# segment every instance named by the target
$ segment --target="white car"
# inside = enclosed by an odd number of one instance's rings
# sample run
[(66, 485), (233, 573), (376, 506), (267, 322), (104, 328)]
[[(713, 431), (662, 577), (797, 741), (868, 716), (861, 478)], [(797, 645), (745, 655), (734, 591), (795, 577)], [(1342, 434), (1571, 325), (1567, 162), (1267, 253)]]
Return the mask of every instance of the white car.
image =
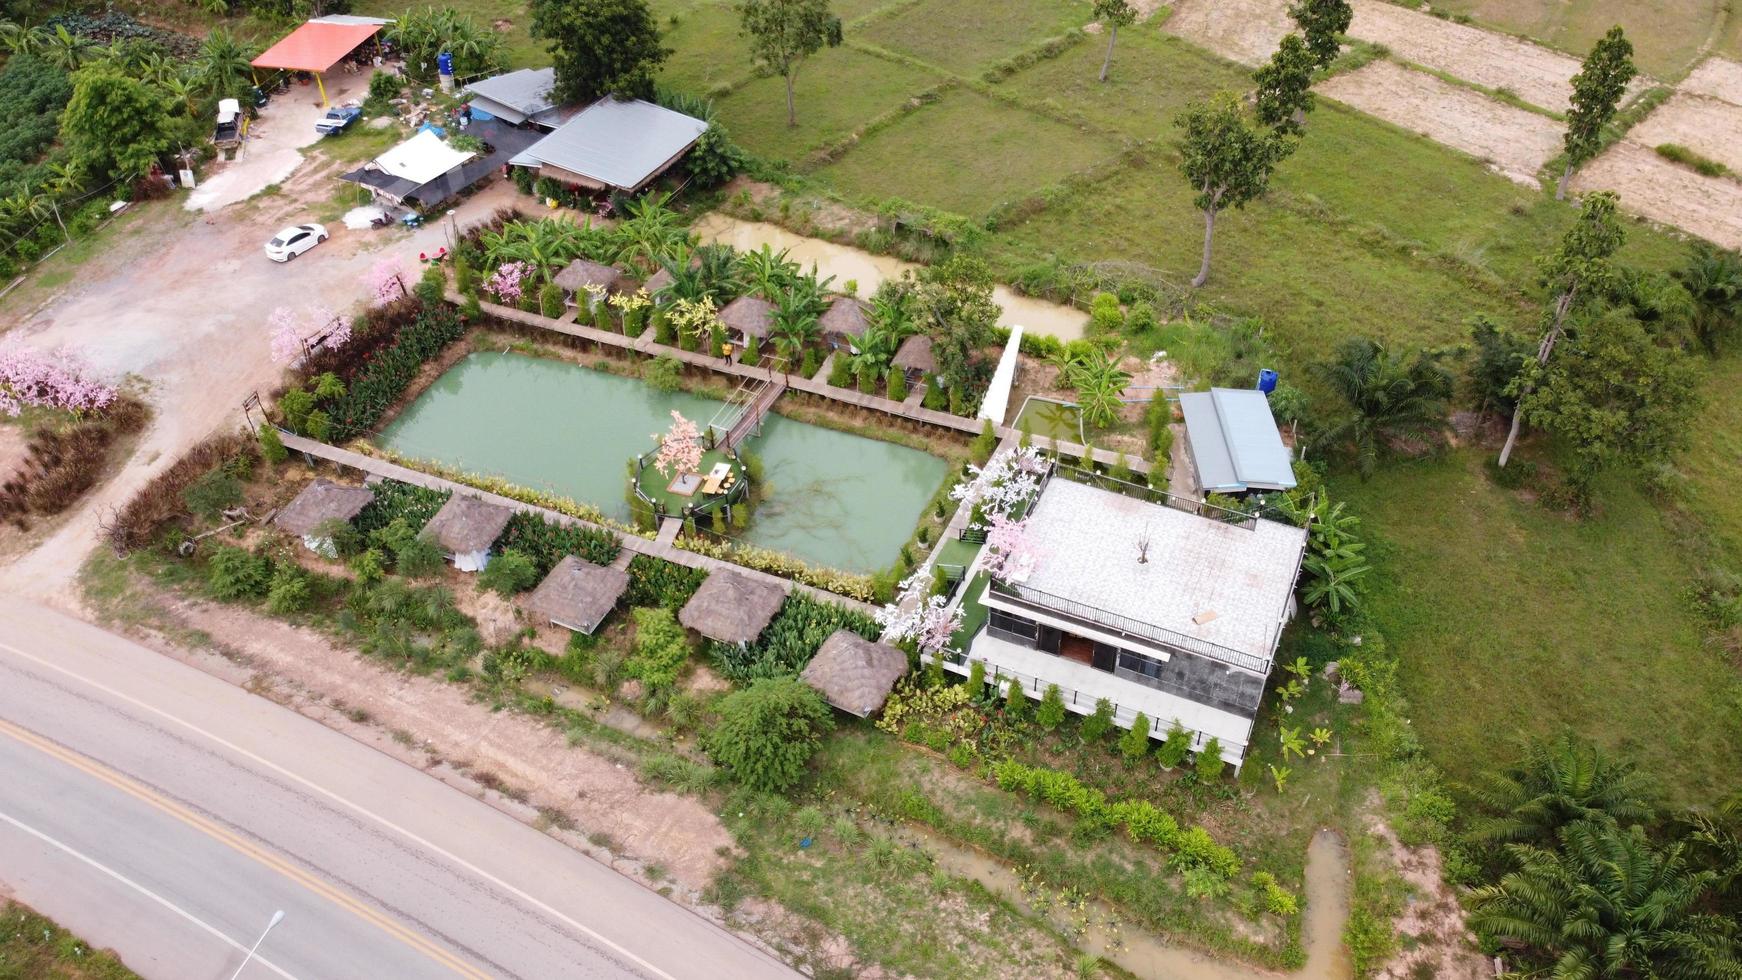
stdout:
[(283, 228), (264, 247), (266, 256), (276, 262), (286, 262), (309, 250), (329, 237), (324, 225), (316, 223), (311, 223)]

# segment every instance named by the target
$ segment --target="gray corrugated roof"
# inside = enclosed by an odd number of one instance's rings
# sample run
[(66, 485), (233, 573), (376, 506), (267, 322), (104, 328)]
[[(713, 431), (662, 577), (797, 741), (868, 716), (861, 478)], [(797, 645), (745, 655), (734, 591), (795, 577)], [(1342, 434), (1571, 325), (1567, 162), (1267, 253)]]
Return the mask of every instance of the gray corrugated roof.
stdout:
[(691, 146), (708, 127), (704, 121), (640, 100), (618, 100), (608, 97), (591, 105), (512, 160), (518, 165), (551, 165), (620, 189), (633, 190), (655, 175), (661, 166)]
[(1250, 489), (1288, 489), (1296, 485), (1289, 452), (1283, 443), (1265, 394), (1255, 389), (1215, 389), (1208, 392), (1183, 393), (1180, 402), (1200, 483), (1205, 492), (1238, 492)]
[(510, 123), (516, 124), (556, 109), (549, 96), (554, 83), (554, 68), (522, 69), (478, 81), (465, 86), (465, 91), (474, 94), (473, 104)]

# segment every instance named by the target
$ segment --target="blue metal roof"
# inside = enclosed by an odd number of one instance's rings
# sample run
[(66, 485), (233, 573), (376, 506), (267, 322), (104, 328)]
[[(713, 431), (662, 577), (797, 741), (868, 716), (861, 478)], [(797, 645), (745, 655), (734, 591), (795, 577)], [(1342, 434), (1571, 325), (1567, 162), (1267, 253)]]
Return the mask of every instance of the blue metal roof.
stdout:
[(1254, 489), (1275, 490), (1288, 489), (1296, 486), (1290, 453), (1284, 445), (1265, 394), (1255, 389), (1215, 389), (1181, 394), (1180, 402), (1200, 485), (1205, 492), (1241, 492)]

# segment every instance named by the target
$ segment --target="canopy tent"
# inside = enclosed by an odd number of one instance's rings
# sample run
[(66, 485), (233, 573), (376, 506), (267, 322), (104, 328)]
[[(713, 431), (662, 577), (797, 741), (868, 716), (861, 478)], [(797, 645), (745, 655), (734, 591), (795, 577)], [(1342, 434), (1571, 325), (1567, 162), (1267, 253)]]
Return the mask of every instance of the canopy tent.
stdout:
[(323, 106), (328, 102), (321, 76), (381, 30), (381, 25), (374, 23), (336, 23), (328, 21), (309, 21), (300, 26), (250, 62), (253, 67), (314, 73), (320, 88)]

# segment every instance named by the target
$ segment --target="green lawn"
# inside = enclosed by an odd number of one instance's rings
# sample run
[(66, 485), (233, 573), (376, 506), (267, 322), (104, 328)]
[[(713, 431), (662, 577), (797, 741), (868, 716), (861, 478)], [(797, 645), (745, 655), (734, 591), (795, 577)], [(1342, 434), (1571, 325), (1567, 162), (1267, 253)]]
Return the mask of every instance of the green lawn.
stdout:
[(1742, 355), (1733, 354), (1712, 364), (1704, 386), (1704, 405), (1701, 417), (1693, 430), (1693, 445), (1677, 462), (1677, 468), (1687, 476), (1688, 504), (1693, 513), (1700, 514), (1732, 557), (1742, 557), (1742, 497), (1736, 490), (1742, 483), (1742, 402), (1736, 398), (1737, 387), (1742, 385)]
[(798, 126), (787, 126), (784, 80), (778, 77), (757, 78), (716, 102), (717, 109), (735, 139), (753, 138), (759, 155), (799, 162), (808, 151), (842, 138), (941, 80), (941, 76), (898, 65), (846, 46), (823, 51), (805, 63), (795, 87)]
[(1082, 131), (965, 89), (956, 89), (863, 140), (840, 160), (820, 172), (846, 193), (877, 198), (900, 197), (967, 215), (980, 215), (1115, 155), (1119, 146), (1110, 138)]
[(664, 83), (700, 95), (712, 95), (752, 76), (753, 65), (746, 40), (739, 36), (739, 17), (728, 3), (697, 3), (677, 14), (677, 24), (672, 24), (668, 16), (660, 19), (665, 45), (673, 50), (660, 77)]
[(954, 72), (971, 74), (1037, 45), (1048, 37), (1057, 36), (1092, 19), (1089, 3), (1076, 0), (924, 0), (912, 7), (876, 20), (858, 34), (859, 38)]
[(1615, 25), (1622, 25), (1635, 48), (1635, 58), (1642, 70), (1661, 78), (1678, 79), (1687, 72), (1708, 35), (1728, 12), (1729, 23), (1734, 30), (1742, 15), (1731, 0), (1655, 0), (1647, 5), (1634, 0), (1435, 0), (1434, 8), (1454, 14), (1467, 14), (1483, 24), (1505, 31), (1529, 36), (1582, 58), (1599, 36)]
[(1414, 726), (1436, 762), (1458, 781), (1514, 756), (1517, 736), (1550, 733), (1565, 725), (1641, 765), (1679, 802), (1709, 801), (1733, 786), (1742, 758), (1742, 685), (1721, 654), (1705, 643), (1684, 595), (1691, 569), (1652, 503), (1618, 479), (1601, 488), (1602, 515), (1580, 522), (1495, 487), (1485, 476), (1479, 451), (1458, 451), (1441, 460), (1389, 465), (1368, 483), (1343, 479), (1337, 487), (1377, 541), (1375, 580), (1388, 584), (1373, 601), (1374, 616), (1401, 660)]

